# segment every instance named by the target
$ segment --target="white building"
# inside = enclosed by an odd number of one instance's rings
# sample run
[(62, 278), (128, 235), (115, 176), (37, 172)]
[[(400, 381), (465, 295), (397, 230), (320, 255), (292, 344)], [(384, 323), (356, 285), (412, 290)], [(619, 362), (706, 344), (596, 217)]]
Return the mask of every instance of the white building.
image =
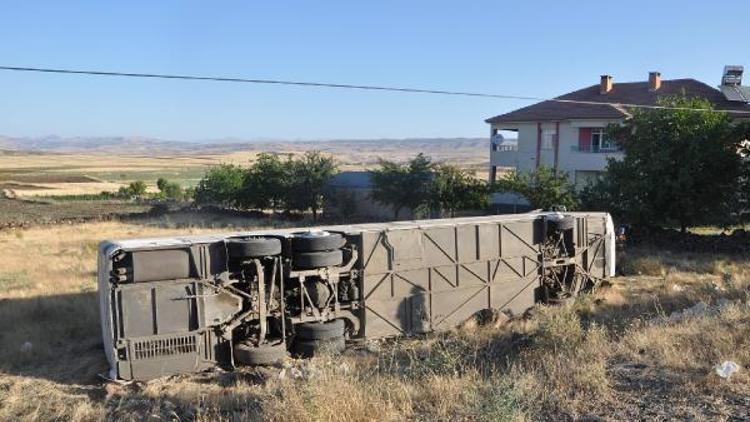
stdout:
[[(496, 180), (500, 168), (512, 168), (522, 171), (528, 171), (542, 165), (565, 171), (579, 188), (604, 170), (609, 158), (619, 159), (624, 155), (617, 145), (608, 139), (604, 130), (608, 124), (621, 122), (629, 116), (628, 104), (655, 105), (660, 97), (683, 94), (705, 98), (712, 102), (716, 109), (730, 111), (750, 111), (746, 98), (730, 94), (736, 90), (742, 92), (741, 81), (742, 68), (727, 66), (719, 90), (694, 79), (662, 80), (660, 73), (651, 71), (647, 81), (615, 84), (610, 75), (601, 76), (600, 83), (557, 97), (562, 100), (577, 100), (585, 103), (570, 103), (554, 101), (545, 101), (485, 120), (491, 125), (490, 160), (490, 181)], [(517, 145), (512, 144), (499, 135), (500, 130), (517, 132)], [(727, 74), (739, 69), (739, 77), (728, 78)]]

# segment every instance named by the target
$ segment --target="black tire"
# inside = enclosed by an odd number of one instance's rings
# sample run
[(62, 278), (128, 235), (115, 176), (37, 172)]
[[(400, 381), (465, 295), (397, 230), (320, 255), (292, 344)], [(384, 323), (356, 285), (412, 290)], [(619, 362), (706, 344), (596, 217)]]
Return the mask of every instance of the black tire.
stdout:
[(335, 319), (324, 323), (312, 322), (314, 323), (306, 323), (295, 325), (295, 333), (297, 339), (306, 340), (324, 340), (336, 338), (344, 336), (345, 324), (343, 319)]
[(282, 360), (287, 356), (287, 350), (284, 342), (280, 342), (273, 344), (264, 344), (257, 347), (251, 344), (243, 343), (234, 344), (234, 358), (235, 362), (245, 365), (271, 365), (277, 363)]
[(237, 238), (227, 239), (225, 242), (227, 249), (230, 258), (255, 258), (269, 256), (280, 255), (282, 248), (281, 242), (278, 238), (262, 237), (247, 237), (245, 238)]
[(295, 252), (314, 252), (334, 250), (343, 247), (346, 242), (342, 234), (336, 233), (326, 232), (326, 235), (318, 236), (311, 236), (307, 234), (310, 232), (299, 232), (293, 233), (292, 242), (292, 250)]
[(571, 216), (566, 216), (560, 219), (549, 220), (550, 225), (555, 229), (559, 231), (563, 231), (570, 230), (574, 229), (576, 222), (576, 218)]
[(293, 346), (293, 353), (297, 356), (307, 358), (320, 354), (340, 354), (346, 349), (345, 339), (342, 337), (324, 340), (304, 340), (300, 339), (296, 340)]
[(341, 250), (337, 249), (338, 250), (314, 252), (299, 252), (294, 254), (294, 267), (301, 269), (310, 269), (341, 265), (343, 262), (343, 255)]

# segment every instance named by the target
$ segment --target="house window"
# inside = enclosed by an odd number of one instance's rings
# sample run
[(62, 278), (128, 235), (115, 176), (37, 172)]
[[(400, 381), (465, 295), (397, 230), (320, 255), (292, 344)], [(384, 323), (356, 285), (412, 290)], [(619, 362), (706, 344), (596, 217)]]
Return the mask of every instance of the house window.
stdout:
[(541, 140), (541, 149), (554, 149), (554, 145), (556, 136), (555, 130), (543, 130)]
[(599, 128), (592, 129), (591, 148), (593, 152), (600, 151), (613, 151), (617, 149), (613, 141), (608, 137), (605, 129)]

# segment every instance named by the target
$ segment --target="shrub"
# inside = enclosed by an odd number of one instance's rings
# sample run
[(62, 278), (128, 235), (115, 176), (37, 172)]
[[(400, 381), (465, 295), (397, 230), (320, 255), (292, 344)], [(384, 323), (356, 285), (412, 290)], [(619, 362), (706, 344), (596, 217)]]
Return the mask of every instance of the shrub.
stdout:
[(208, 170), (196, 187), (194, 196), (197, 203), (204, 204), (214, 204), (226, 206), (235, 206), (239, 201), (241, 192), (243, 188), (245, 176), (245, 171), (241, 167), (229, 164), (222, 164)]
[(164, 199), (179, 201), (183, 200), (186, 196), (184, 191), (178, 183), (174, 182), (170, 182), (164, 178), (159, 178), (157, 181), (157, 187), (160, 192), (159, 196)]
[(429, 157), (421, 153), (405, 164), (400, 164), (389, 160), (379, 159), (379, 169), (372, 170), (372, 180), (374, 187), (372, 194), (373, 199), (383, 204), (391, 206), (394, 212), (394, 219), (398, 219), (401, 210), (407, 208), (413, 212), (417, 212), (428, 207), (430, 199), (434, 165)]
[(473, 174), (454, 165), (442, 164), (435, 167), (434, 177), (431, 184), (430, 199), (434, 209), (443, 210), (448, 211), (450, 217), (455, 217), (456, 210), (479, 209), (483, 209), (487, 207), (488, 201), (488, 192), (487, 185), (482, 181), (476, 178)]
[(132, 198), (141, 198), (145, 195), (147, 191), (147, 187), (144, 181), (139, 180), (132, 182), (127, 186), (121, 187), (118, 191), (118, 196)]
[(566, 173), (562, 172), (557, 172), (548, 167), (541, 166), (534, 170), (527, 172), (512, 172), (505, 177), (498, 180), (492, 188), (495, 192), (511, 192), (519, 194), (528, 200), (533, 208), (539, 208), (548, 210), (554, 207), (564, 207), (569, 210), (577, 207), (578, 202), (574, 187)]
[(308, 151), (300, 158), (287, 161), (289, 176), (288, 183), (283, 191), (286, 195), (285, 202), (287, 209), (303, 211), (312, 210), (313, 220), (317, 220), (318, 211), (322, 209), (325, 198), (324, 193), (330, 178), (337, 173), (337, 166), (333, 158), (325, 156), (317, 151)]
[(243, 185), (240, 202), (244, 207), (259, 209), (265, 209), (269, 208), (273, 210), (283, 208), (284, 204), (285, 193), (289, 183), (291, 162), (291, 157), (288, 157), (285, 163), (275, 154), (265, 153), (261, 153), (256, 161), (248, 170)]
[(609, 127), (610, 134), (626, 152), (623, 160), (610, 160), (601, 181), (583, 192), (584, 202), (589, 206), (606, 209), (625, 221), (644, 226), (678, 226), (684, 233), (690, 226), (715, 224), (726, 225), (732, 223), (739, 211), (737, 196), (741, 179), (742, 158), (738, 151), (743, 136), (734, 129), (728, 115), (722, 112), (687, 110), (692, 109), (711, 110), (712, 104), (703, 98), (671, 97), (659, 101), (660, 105), (679, 108), (657, 109), (636, 109), (624, 125)]

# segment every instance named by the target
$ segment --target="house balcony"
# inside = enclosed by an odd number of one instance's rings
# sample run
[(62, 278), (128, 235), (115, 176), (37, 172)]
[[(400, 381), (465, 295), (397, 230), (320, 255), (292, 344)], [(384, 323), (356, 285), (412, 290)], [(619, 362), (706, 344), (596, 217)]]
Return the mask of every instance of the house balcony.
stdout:
[(621, 160), (624, 156), (624, 151), (618, 148), (603, 148), (596, 146), (589, 146), (581, 148), (580, 146), (576, 145), (571, 147), (570, 152), (561, 157), (561, 167), (573, 175), (575, 171), (602, 171), (606, 168), (609, 159)]
[(491, 166), (502, 167), (509, 167), (516, 168), (518, 165), (518, 149), (517, 145), (495, 145), (495, 148), (490, 153)]

